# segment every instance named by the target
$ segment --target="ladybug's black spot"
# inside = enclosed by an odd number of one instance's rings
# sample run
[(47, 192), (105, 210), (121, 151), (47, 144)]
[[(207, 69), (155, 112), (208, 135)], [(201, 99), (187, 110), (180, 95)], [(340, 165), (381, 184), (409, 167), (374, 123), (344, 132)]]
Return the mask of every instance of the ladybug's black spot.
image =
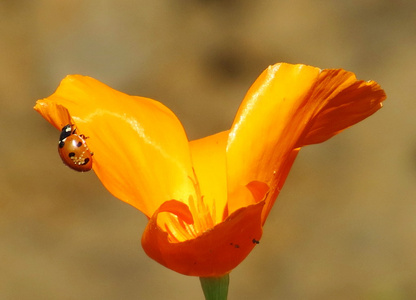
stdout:
[(255, 244), (259, 244), (261, 242), (253, 238), (252, 242)]
[(70, 157), (74, 157), (75, 155), (75, 153), (73, 152), (71, 152), (67, 155)]
[(82, 145), (82, 142), (78, 142), (76, 146), (79, 147), (83, 146)]
[(89, 158), (86, 158), (82, 164), (83, 165), (87, 164), (90, 160)]

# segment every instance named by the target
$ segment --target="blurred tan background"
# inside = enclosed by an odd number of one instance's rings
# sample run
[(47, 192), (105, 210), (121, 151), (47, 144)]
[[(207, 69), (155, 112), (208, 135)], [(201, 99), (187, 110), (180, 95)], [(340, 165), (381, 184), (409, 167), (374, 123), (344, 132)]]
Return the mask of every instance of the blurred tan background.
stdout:
[(73, 73), (90, 75), (123, 92), (157, 99), (172, 109), (182, 121), (191, 140), (229, 128), (236, 110), (246, 91), (263, 69), (276, 62), (304, 63), (324, 68), (342, 68), (355, 72), (360, 79), (375, 79), (386, 90), (388, 98), (383, 109), (368, 119), (325, 143), (303, 149), (269, 218), (260, 244), (241, 265), (232, 272), (229, 299), (416, 299), (416, 118), (416, 2), (385, 0), (313, 1), (161, 0), (157, 1), (99, 0), (0, 0), (0, 192), (0, 299), (203, 299), (198, 279), (177, 274), (150, 260), (141, 249), (140, 238), (147, 220), (140, 212), (112, 197), (93, 174), (79, 174), (63, 166), (56, 150), (59, 133), (32, 109), (36, 100), (50, 95), (64, 76)]

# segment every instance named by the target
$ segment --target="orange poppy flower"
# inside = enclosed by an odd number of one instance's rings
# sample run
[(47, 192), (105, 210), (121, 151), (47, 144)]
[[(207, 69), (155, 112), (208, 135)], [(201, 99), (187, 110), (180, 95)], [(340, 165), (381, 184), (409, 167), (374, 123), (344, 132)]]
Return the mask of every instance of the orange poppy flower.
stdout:
[(66, 77), (53, 95), (37, 102), (35, 109), (48, 121), (60, 131), (66, 124), (74, 124), (78, 132), (88, 137), (86, 141), (93, 154), (93, 169), (106, 188), (116, 197), (137, 208), (150, 219), (142, 237), (142, 246), (149, 256), (166, 267), (183, 274), (204, 277), (219, 277), (227, 274), (245, 258), (261, 239), (263, 225), (282, 187), (301, 146), (323, 142), (348, 127), (366, 118), (382, 107), (381, 103), (386, 97), (384, 92), (375, 81), (358, 81), (354, 74), (340, 69), (321, 70), (315, 67), (281, 63), (269, 67), (262, 73), (249, 90), (240, 107), (230, 130), (189, 142), (180, 121), (168, 108), (156, 101), (146, 98), (127, 95), (117, 91), (92, 78), (76, 75)]

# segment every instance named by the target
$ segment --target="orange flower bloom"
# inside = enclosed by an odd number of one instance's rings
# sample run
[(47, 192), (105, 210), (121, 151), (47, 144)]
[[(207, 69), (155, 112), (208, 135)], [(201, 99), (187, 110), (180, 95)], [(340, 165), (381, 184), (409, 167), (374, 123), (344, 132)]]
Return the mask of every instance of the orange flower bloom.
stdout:
[(230, 130), (189, 142), (182, 126), (174, 114), (159, 102), (146, 98), (127, 95), (112, 89), (92, 78), (76, 75), (66, 77), (53, 95), (37, 102), (35, 109), (60, 131), (66, 124), (74, 124), (79, 133), (89, 137), (86, 141), (93, 154), (93, 169), (104, 185), (113, 195), (142, 211), (150, 219), (142, 237), (142, 246), (149, 256), (166, 267), (183, 274), (204, 277), (218, 277), (228, 273), (244, 259), (261, 239), (263, 225), (301, 147), (306, 145), (323, 142), (348, 127), (366, 118), (381, 108), (385, 93), (375, 81), (358, 81), (354, 74), (340, 69), (321, 70), (312, 66), (283, 64), (269, 66), (250, 88), (240, 107)]

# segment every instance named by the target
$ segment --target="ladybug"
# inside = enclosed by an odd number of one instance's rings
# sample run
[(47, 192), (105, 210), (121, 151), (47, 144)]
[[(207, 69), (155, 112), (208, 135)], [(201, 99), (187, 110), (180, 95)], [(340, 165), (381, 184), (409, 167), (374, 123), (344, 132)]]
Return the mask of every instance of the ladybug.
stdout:
[(59, 140), (58, 147), (58, 151), (61, 158), (64, 163), (69, 167), (77, 171), (81, 172), (85, 172), (91, 170), (92, 166), (92, 157), (93, 153), (89, 149), (86, 143), (86, 138), (83, 134), (77, 135), (75, 125), (69, 124), (62, 128)]

